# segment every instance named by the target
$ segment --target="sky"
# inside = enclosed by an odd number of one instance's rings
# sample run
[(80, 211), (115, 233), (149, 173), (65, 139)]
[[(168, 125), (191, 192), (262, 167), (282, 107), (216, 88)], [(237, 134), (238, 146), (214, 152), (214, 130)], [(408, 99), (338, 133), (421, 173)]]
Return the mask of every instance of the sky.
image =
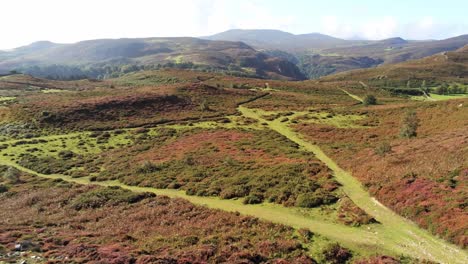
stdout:
[(442, 39), (468, 33), (468, 1), (464, 0), (382, 0), (320, 0), (143, 0), (3, 0), (0, 6), (0, 49), (9, 49), (29, 44), (36, 41), (45, 40), (60, 43), (71, 43), (83, 40), (105, 38), (164, 37), (187, 36), (205, 36), (232, 29), (277, 29), (297, 34), (316, 32), (347, 39), (382, 39), (399, 36), (408, 39)]

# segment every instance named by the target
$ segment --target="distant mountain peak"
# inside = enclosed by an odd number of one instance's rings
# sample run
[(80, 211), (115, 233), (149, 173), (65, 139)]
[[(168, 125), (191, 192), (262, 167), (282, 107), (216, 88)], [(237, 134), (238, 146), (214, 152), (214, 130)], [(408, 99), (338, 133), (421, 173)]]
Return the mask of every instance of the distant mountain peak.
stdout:
[(390, 45), (395, 45), (404, 44), (408, 43), (408, 41), (400, 37), (393, 37), (395, 38), (390, 38), (379, 41), (379, 43)]

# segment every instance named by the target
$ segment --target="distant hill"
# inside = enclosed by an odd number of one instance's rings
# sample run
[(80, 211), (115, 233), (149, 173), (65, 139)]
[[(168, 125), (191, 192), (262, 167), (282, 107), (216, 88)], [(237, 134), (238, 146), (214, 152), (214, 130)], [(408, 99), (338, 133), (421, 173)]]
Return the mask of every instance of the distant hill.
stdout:
[(329, 76), (323, 77), (321, 81), (338, 81), (342, 80), (351, 81), (369, 81), (373, 83), (378, 81), (383, 82), (391, 81), (394, 83), (406, 84), (407, 81), (420, 82), (423, 80), (430, 82), (435, 81), (442, 81), (462, 83), (468, 83), (468, 45), (467, 45), (455, 51), (444, 52), (420, 59), (407, 61), (401, 63), (384, 65), (370, 69), (364, 69), (345, 72)]
[(144, 38), (142, 39), (105, 39), (84, 41), (72, 44), (57, 44), (49, 42), (37, 42), (27, 46), (21, 47), (9, 52), (0, 53), (0, 73), (16, 69), (36, 75), (43, 76), (49, 73), (53, 76), (84, 75), (94, 77), (113, 74), (117, 71), (125, 72), (134, 69), (143, 69), (167, 66), (172, 67), (193, 68), (211, 71), (223, 71), (239, 75), (283, 79), (305, 79), (295, 64), (281, 58), (271, 56), (257, 51), (248, 45), (241, 42), (203, 40), (195, 38)]
[(289, 61), (298, 61), (297, 66), (310, 78), (316, 78), (326, 75), (348, 70), (373, 67), (382, 64), (387, 64), (403, 62), (409, 60), (421, 58), (445, 51), (452, 51), (461, 48), (468, 43), (468, 35), (464, 35), (439, 41), (409, 41), (398, 37), (381, 40), (345, 40), (317, 33), (298, 35), (276, 30), (231, 30), (205, 38), (215, 40), (219, 40), (242, 41), (258, 49), (273, 51), (278, 54), (278, 50), (289, 53), (289, 57), (296, 57)]
[(359, 43), (359, 41), (348, 41), (341, 39), (318, 33), (296, 35), (278, 30), (251, 30), (233, 29), (215, 35), (204, 37), (204, 39), (215, 40), (242, 41), (258, 49), (273, 49), (282, 50), (290, 52), (300, 52), (305, 50), (338, 47), (342, 45), (349, 45), (352, 43)]

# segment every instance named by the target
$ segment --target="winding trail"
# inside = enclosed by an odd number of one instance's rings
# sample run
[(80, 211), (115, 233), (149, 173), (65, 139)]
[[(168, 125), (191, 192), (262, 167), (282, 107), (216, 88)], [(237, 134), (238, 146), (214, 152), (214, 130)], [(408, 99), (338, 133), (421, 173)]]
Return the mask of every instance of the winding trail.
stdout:
[(245, 117), (252, 118), (267, 124), (269, 128), (279, 133), (299, 145), (305, 150), (313, 154), (332, 170), (336, 178), (342, 185), (342, 189), (353, 202), (381, 223), (359, 227), (351, 227), (335, 223), (306, 214), (303, 210), (296, 208), (289, 208), (274, 204), (267, 203), (256, 205), (245, 205), (239, 200), (225, 200), (214, 197), (207, 197), (189, 196), (184, 191), (131, 186), (115, 181), (91, 182), (88, 177), (78, 178), (62, 175), (44, 175), (21, 166), (5, 157), (0, 156), (0, 165), (11, 166), (28, 173), (44, 178), (60, 179), (70, 182), (81, 184), (91, 184), (103, 186), (118, 186), (136, 192), (150, 192), (160, 195), (164, 195), (174, 198), (183, 198), (195, 204), (226, 211), (235, 211), (245, 215), (255, 216), (260, 219), (282, 224), (297, 228), (307, 228), (314, 232), (336, 241), (357, 252), (370, 255), (374, 254), (403, 255), (449, 264), (468, 263), (468, 255), (465, 251), (441, 239), (435, 237), (428, 232), (420, 228), (410, 221), (398, 215), (375, 200), (362, 186), (359, 181), (342, 169), (317, 146), (305, 140), (285, 123), (278, 120), (271, 121), (265, 120), (262, 116), (269, 113), (260, 110), (250, 109), (240, 105), (238, 109)]
[(437, 238), (425, 230), (422, 229), (412, 222), (398, 215), (380, 203), (374, 198), (362, 187), (361, 183), (350, 174), (341, 168), (317, 146), (303, 139), (286, 124), (278, 119), (273, 121), (265, 120), (262, 116), (269, 113), (261, 110), (247, 108), (240, 105), (239, 109), (244, 116), (255, 119), (263, 123), (267, 123), (269, 128), (281, 134), (299, 145), (306, 151), (313, 153), (317, 158), (323, 162), (333, 171), (336, 178), (342, 185), (342, 189), (351, 200), (358, 206), (381, 223), (385, 230), (376, 236), (382, 237), (386, 244), (386, 247), (396, 252), (419, 258), (431, 260), (442, 263), (468, 263), (468, 254), (463, 250), (441, 239)]

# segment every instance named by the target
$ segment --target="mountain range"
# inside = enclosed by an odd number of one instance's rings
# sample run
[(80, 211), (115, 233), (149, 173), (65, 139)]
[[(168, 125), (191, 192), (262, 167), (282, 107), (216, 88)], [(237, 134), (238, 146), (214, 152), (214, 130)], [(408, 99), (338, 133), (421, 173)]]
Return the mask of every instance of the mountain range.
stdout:
[(290, 80), (315, 79), (325, 75), (356, 69), (375, 67), (384, 64), (397, 63), (433, 55), (441, 52), (457, 50), (468, 43), (468, 34), (443, 40), (428, 40), (424, 41), (406, 40), (397, 37), (378, 41), (360, 40), (347, 40), (316, 33), (296, 35), (278, 30), (230, 30), (215, 35), (198, 38), (147, 38), (125, 39), (104, 39), (83, 41), (71, 44), (59, 44), (46, 41), (37, 42), (8, 51), (0, 51), (0, 74), (15, 70), (39, 76), (59, 79), (100, 78), (116, 77), (136, 70), (157, 69), (164, 67), (191, 69), (214, 72), (223, 72), (231, 75)]

